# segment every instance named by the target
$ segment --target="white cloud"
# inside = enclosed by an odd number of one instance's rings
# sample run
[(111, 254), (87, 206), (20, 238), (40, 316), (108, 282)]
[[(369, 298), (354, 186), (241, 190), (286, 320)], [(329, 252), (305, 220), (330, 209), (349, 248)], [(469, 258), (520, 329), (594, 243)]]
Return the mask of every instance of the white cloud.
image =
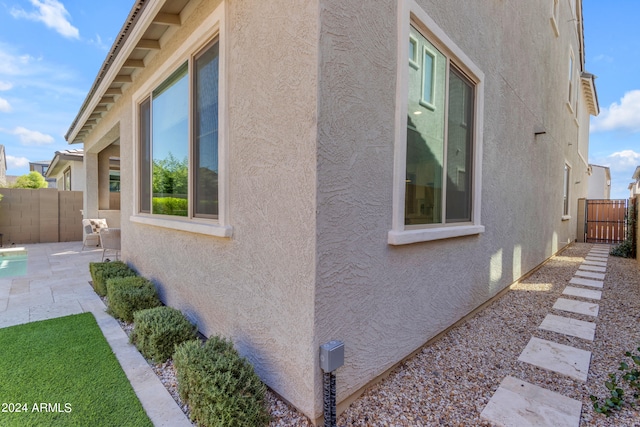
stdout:
[(4, 112), (7, 113), (11, 111), (12, 109), (12, 108), (10, 104), (6, 99), (0, 98), (0, 112)]
[(20, 140), (23, 145), (31, 146), (36, 145), (36, 146), (50, 144), (54, 142), (54, 138), (52, 136), (36, 131), (30, 130), (23, 127), (17, 127), (13, 130), (8, 132), (19, 137)]
[(32, 12), (28, 12), (19, 8), (12, 8), (11, 15), (15, 18), (23, 18), (43, 23), (48, 27), (54, 30), (65, 37), (79, 39), (79, 30), (68, 21), (69, 14), (63, 4), (57, 0), (30, 0), (31, 4), (38, 10)]
[(13, 84), (12, 84), (8, 82), (0, 81), (0, 91), (5, 91), (9, 90), (13, 88)]
[(9, 169), (17, 168), (21, 168), (25, 167), (29, 165), (29, 161), (30, 160), (25, 157), (17, 157), (10, 155), (6, 155), (7, 167)]
[(625, 130), (633, 132), (640, 132), (640, 90), (633, 90), (625, 94), (619, 103), (614, 102), (607, 108), (603, 108), (599, 116), (592, 121), (590, 128), (591, 132), (618, 130)]
[(622, 150), (624, 151), (615, 152), (607, 157), (610, 159), (611, 167), (617, 169), (627, 170), (634, 169), (640, 164), (640, 153), (632, 150)]

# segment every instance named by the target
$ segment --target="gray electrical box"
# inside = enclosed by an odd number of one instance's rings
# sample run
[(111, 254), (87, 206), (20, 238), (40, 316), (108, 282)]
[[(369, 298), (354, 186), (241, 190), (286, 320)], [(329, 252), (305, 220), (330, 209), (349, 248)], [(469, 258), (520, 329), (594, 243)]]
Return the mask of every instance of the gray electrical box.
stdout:
[(331, 372), (344, 365), (344, 343), (337, 340), (333, 340), (320, 346), (320, 366), (323, 371), (327, 372)]

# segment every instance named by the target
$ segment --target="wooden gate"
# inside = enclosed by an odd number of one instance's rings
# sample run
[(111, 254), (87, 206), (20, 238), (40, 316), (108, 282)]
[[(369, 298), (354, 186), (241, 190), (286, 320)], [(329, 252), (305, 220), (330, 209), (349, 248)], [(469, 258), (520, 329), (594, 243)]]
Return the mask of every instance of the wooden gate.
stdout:
[(619, 243), (624, 242), (626, 235), (627, 200), (586, 200), (585, 209), (585, 241), (592, 243)]

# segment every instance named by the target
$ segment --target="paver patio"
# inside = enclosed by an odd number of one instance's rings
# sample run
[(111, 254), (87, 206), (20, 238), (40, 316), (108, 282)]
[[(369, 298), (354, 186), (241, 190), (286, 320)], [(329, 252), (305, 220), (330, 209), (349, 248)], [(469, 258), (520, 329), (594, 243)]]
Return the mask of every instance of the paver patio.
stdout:
[(86, 312), (92, 312), (149, 417), (155, 426), (193, 426), (187, 418), (145, 360), (133, 345), (129, 344), (128, 337), (114, 318), (107, 314), (105, 305), (93, 290), (89, 283), (90, 277), (88, 266), (89, 262), (101, 261), (102, 250), (81, 251), (82, 246), (81, 242), (22, 245), (28, 250), (27, 275), (0, 279), (0, 328), (30, 322)]

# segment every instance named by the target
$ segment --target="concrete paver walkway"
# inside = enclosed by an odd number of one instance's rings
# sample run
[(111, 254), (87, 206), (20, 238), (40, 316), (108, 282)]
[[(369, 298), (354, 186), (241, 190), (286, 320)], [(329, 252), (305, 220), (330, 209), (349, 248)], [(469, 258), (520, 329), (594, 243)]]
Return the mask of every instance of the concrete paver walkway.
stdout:
[(82, 246), (81, 242), (24, 245), (28, 252), (27, 275), (0, 279), (0, 328), (31, 322), (86, 312), (92, 313), (106, 338), (149, 417), (155, 426), (193, 426), (181, 410), (145, 360), (133, 345), (129, 344), (128, 337), (116, 320), (105, 312), (106, 307), (89, 284), (90, 276), (88, 266), (89, 262), (101, 260), (102, 250), (81, 251)]
[[(530, 384), (515, 378), (507, 377), (481, 413), (481, 417), (501, 426), (565, 426), (579, 427), (582, 404), (578, 401)], [(563, 344), (532, 337), (518, 360), (545, 369), (562, 374), (581, 382), (586, 382), (591, 361), (591, 352)], [(596, 323), (549, 314), (545, 318), (539, 328), (548, 330), (593, 341), (596, 327)], [(558, 298), (552, 308), (561, 311), (597, 317), (599, 309), (598, 303)], [(607, 259), (610, 247), (593, 247), (589, 253), (591, 257), (599, 256), (600, 261), (583, 261), (575, 274), (584, 275), (584, 271), (606, 272)], [(601, 300), (601, 291), (597, 291), (567, 286), (562, 293), (588, 299)], [(567, 284), (602, 287), (602, 282), (574, 277)], [(604, 280), (603, 276), (590, 276)]]

